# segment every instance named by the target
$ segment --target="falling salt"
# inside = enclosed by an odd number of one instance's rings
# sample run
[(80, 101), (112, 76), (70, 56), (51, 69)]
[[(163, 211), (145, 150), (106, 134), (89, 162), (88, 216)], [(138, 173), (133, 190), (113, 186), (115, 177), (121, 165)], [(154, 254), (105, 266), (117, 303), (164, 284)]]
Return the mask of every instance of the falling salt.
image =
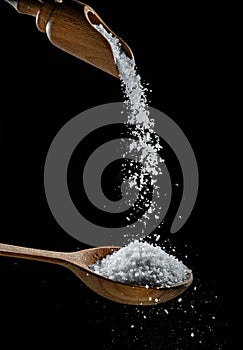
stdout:
[[(146, 242), (141, 242), (136, 240), (100, 260), (88, 267), (92, 270), (102, 276), (112, 280), (134, 285), (140, 285), (152, 287), (169, 287), (186, 280), (190, 271), (184, 264), (175, 257), (167, 253), (158, 246), (155, 246)], [(155, 302), (159, 302), (159, 300), (155, 298)]]
[[(127, 124), (130, 128), (132, 138), (131, 139), (128, 148), (122, 157), (133, 158), (135, 161), (143, 164), (142, 171), (133, 173), (134, 174), (129, 176), (128, 183), (130, 189), (133, 187), (140, 190), (149, 184), (149, 180), (154, 185), (157, 181), (158, 175), (162, 174), (159, 163), (164, 161), (159, 157), (158, 152), (161, 148), (159, 137), (154, 131), (155, 122), (149, 115), (148, 104), (146, 96), (148, 89), (143, 87), (140, 76), (137, 72), (134, 59), (128, 57), (123, 48), (119, 39), (106, 30), (100, 23), (99, 25), (95, 25), (96, 29), (105, 37), (110, 44), (115, 62), (117, 66), (125, 99), (124, 104), (128, 112), (128, 117)], [(154, 199), (150, 205), (154, 211), (157, 206)], [(151, 218), (147, 215), (143, 216), (145, 227), (146, 225), (146, 220)], [(152, 195), (159, 197), (159, 193), (158, 191)], [(159, 218), (159, 214), (154, 216), (157, 221)]]

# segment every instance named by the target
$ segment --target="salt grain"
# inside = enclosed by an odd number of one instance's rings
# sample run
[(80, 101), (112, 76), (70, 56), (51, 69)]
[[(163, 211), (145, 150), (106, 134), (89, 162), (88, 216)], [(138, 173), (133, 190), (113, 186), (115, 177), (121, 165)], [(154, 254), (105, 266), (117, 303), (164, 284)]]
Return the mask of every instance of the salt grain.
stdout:
[(175, 257), (167, 253), (158, 246), (155, 246), (146, 242), (142, 242), (135, 240), (127, 245), (99, 260), (88, 267), (96, 273), (112, 280), (133, 285), (140, 285), (152, 287), (168, 287), (177, 284), (186, 280), (190, 271), (184, 264)]

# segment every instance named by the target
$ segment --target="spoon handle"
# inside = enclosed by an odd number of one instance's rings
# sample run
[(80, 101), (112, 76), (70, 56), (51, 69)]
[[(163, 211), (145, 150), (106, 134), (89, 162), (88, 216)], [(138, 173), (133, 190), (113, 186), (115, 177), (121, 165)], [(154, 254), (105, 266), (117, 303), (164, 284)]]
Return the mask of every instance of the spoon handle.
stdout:
[(65, 260), (65, 253), (39, 249), (32, 248), (19, 246), (11, 245), (0, 243), (0, 256), (2, 256), (20, 258), (39, 261), (46, 262), (63, 265)]

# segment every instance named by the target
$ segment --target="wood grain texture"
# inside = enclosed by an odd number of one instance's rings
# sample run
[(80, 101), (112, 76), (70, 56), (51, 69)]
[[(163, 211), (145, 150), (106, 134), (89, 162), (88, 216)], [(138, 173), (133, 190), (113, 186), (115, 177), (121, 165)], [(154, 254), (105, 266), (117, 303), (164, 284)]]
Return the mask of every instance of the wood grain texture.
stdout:
[(82, 2), (74, 0), (67, 2), (42, 1), (36, 0), (4, 0), (13, 5), (19, 13), (28, 14), (36, 17), (36, 23), (37, 27), (41, 32), (45, 33), (53, 45), (62, 50), (96, 67), (119, 79), (119, 74), (109, 42), (105, 39), (103, 35), (97, 31), (94, 25), (98, 24), (102, 24), (107, 31), (111, 33), (119, 39), (125, 52), (129, 58), (133, 58), (133, 54), (129, 46), (108, 27), (94, 9)]
[[(118, 78), (118, 72), (110, 46), (108, 42), (95, 28), (87, 19), (84, 11), (85, 5), (79, 3), (73, 2), (71, 7), (69, 4), (62, 4), (54, 9), (51, 13), (46, 24), (46, 34), (53, 45), (90, 64)], [(44, 5), (39, 12), (37, 18), (37, 24), (42, 15), (42, 9), (46, 7)]]

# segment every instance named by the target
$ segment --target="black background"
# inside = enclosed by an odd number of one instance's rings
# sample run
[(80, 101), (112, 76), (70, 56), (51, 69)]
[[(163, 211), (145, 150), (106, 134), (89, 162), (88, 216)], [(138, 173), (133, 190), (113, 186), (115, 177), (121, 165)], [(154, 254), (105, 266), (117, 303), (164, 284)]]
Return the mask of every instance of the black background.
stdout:
[[(177, 123), (190, 141), (198, 162), (200, 181), (198, 197), (192, 213), (185, 225), (172, 239), (180, 257), (188, 256), (186, 262), (195, 272), (195, 289), (191, 288), (185, 294), (182, 308), (177, 310), (177, 300), (155, 309), (142, 311), (105, 300), (89, 290), (70, 272), (58, 266), (1, 257), (0, 266), (1, 277), (0, 300), (2, 327), (1, 339), (10, 345), (14, 343), (31, 345), (30, 334), (34, 335), (35, 342), (42, 345), (67, 343), (86, 348), (83, 342), (88, 341), (99, 349), (197, 349), (231, 349), (234, 310), (237, 297), (237, 288), (234, 283), (234, 277), (240, 233), (240, 125), (241, 45), (240, 30), (242, 23), (238, 7), (232, 2), (184, 2), (176, 1), (159, 3), (155, 1), (133, 4), (129, 1), (94, 0), (88, 2), (114, 32), (121, 36), (132, 49), (141, 79), (148, 83), (152, 91), (149, 96), (151, 106), (161, 110)], [(43, 173), (45, 158), (51, 142), (56, 134), (67, 121), (86, 109), (103, 104), (123, 100), (119, 80), (81, 61), (54, 47), (43, 33), (37, 31), (34, 18), (19, 14), (8, 4), (1, 0), (0, 8), (1, 46), (1, 194), (2, 208), (0, 242), (52, 250), (70, 251), (86, 248), (85, 244), (76, 240), (61, 229), (53, 218), (45, 199), (43, 183)], [(189, 312), (191, 308), (198, 309), (193, 315)]]

